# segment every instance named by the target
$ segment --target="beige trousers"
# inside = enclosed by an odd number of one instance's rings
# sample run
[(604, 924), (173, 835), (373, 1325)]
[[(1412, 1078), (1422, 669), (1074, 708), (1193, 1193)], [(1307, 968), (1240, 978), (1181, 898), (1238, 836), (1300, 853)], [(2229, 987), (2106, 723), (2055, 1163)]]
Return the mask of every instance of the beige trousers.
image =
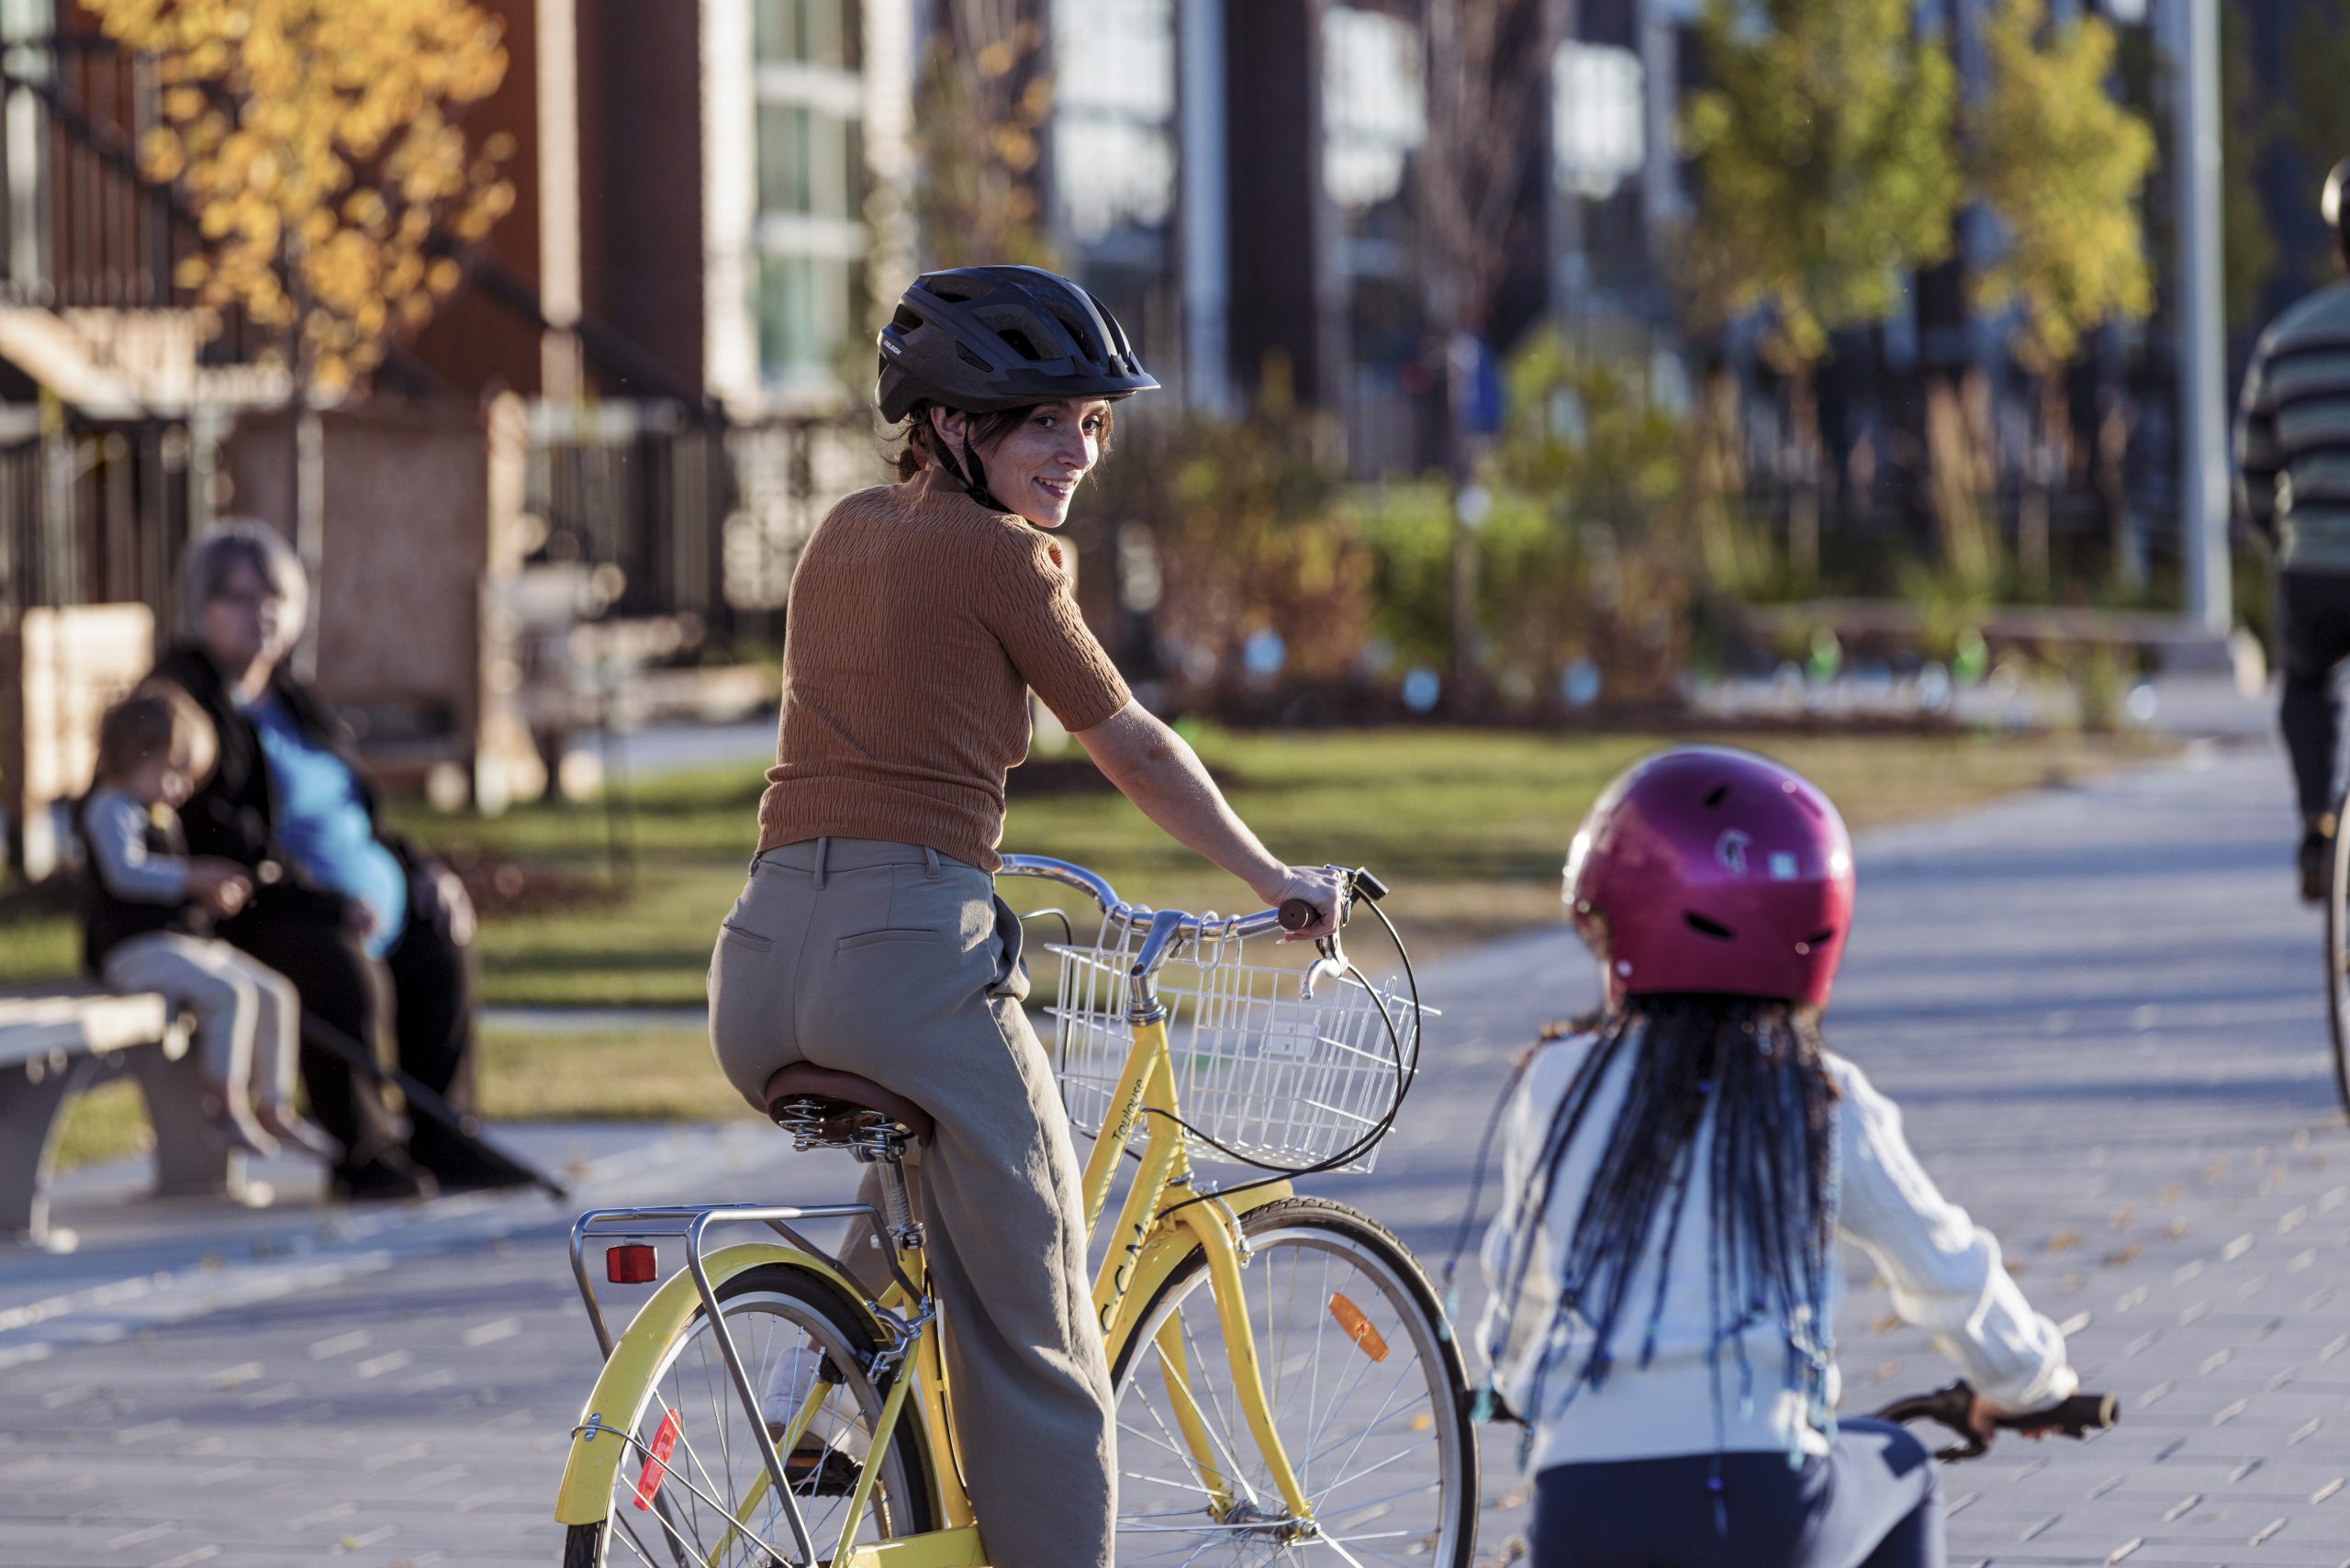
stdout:
[[(763, 1086), (775, 1070), (801, 1059), (866, 1076), (922, 1106), (937, 1120), (934, 1140), (908, 1163), (934, 1291), (943, 1309), (957, 1449), (991, 1562), (1008, 1568), (1107, 1568), (1115, 1501), (1111, 1384), (1102, 1343), (1091, 1309), (1078, 1160), (1049, 1060), (1019, 1004), (1028, 987), (1019, 962), (1020, 927), (983, 871), (922, 847), (855, 838), (790, 844), (762, 854), (718, 938), (710, 975), (711, 1039), (718, 1064), (746, 1101), (764, 1111)], [(872, 1288), (886, 1276), (876, 1254), (860, 1242), (849, 1248), (849, 1263)]]
[(225, 942), (161, 932), (129, 937), (107, 951), (100, 965), (102, 977), (116, 991), (156, 992), (196, 1014), (194, 1043), (204, 1079), (231, 1095), (247, 1096), (263, 1105), (291, 1105), (297, 1079), (301, 1005), (293, 982)]

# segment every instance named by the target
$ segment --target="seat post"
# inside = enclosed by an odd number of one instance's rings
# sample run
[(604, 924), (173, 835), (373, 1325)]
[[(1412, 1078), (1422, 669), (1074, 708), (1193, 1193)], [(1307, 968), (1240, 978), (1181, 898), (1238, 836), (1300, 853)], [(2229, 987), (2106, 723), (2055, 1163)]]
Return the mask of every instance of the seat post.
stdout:
[(878, 1168), (883, 1217), (892, 1242), (901, 1251), (920, 1250), (924, 1243), (923, 1227), (912, 1214), (910, 1193), (902, 1164), (902, 1144), (893, 1137), (890, 1148), (869, 1158)]

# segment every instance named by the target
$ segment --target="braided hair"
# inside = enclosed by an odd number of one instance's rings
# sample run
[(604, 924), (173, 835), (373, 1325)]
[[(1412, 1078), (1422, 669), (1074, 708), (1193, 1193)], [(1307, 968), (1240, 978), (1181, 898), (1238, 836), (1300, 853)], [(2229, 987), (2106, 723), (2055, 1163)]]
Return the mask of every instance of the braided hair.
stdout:
[[(1594, 1024), (1592, 1046), (1569, 1082), (1510, 1219), (1511, 1246), (1501, 1272), (1504, 1302), (1519, 1302), (1567, 1149), (1587, 1130), (1606, 1140), (1560, 1259), (1560, 1314), (1575, 1314), (1589, 1328), (1588, 1339), (1548, 1336), (1525, 1403), (1529, 1417), (1544, 1409), (1544, 1384), (1561, 1370), (1572, 1378), (1566, 1397), (1604, 1384), (1617, 1361), (1628, 1319), (1644, 1312), (1639, 1364), (1653, 1358), (1673, 1254), (1699, 1159), (1708, 1174), (1708, 1251), (1709, 1350), (1718, 1438), (1724, 1431), (1723, 1347), (1734, 1348), (1742, 1405), (1753, 1396), (1743, 1332), (1774, 1319), (1787, 1327), (1784, 1384), (1802, 1396), (1812, 1426), (1832, 1431), (1826, 1384), (1832, 1347), (1828, 1299), (1839, 1186), (1833, 1104), (1839, 1094), (1826, 1069), (1815, 1011), (1783, 1002), (1718, 995), (1637, 995)], [(1628, 1081), (1611, 1122), (1601, 1128), (1590, 1115), (1601, 1084), (1619, 1063), (1628, 1063)], [(1651, 1290), (1634, 1289), (1661, 1224), (1663, 1236)], [(1713, 1485), (1719, 1512), (1718, 1451)], [(1579, 1342), (1579, 1360), (1559, 1366)]]

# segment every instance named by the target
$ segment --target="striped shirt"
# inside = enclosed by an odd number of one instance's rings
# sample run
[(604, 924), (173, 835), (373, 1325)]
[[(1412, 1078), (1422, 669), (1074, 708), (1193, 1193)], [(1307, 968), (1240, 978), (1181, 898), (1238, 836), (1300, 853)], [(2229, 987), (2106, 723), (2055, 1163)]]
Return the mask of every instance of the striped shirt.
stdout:
[(2311, 294), (2279, 317), (2260, 338), (2245, 379), (2237, 430), (2241, 507), (2251, 524), (2275, 543), (2279, 568), (2350, 574), (2350, 282)]

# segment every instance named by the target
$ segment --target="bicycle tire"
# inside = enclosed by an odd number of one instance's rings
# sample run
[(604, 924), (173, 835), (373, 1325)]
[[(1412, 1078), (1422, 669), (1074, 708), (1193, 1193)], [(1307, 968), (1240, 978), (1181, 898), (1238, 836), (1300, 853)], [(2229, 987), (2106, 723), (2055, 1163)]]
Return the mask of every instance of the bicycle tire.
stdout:
[[(1388, 1412), (1397, 1394), (1391, 1391), (1333, 1474), (1312, 1471), (1337, 1450), (1323, 1433), (1337, 1417), (1349, 1374), (1361, 1388), (1401, 1338), (1413, 1350), (1393, 1387), (1419, 1367), (1430, 1441), (1435, 1446), (1433, 1529), (1386, 1532), (1417, 1535), (1413, 1544), (1397, 1552), (1441, 1568), (1470, 1568), (1475, 1543), (1480, 1462), (1457, 1338), (1447, 1331), (1436, 1292), (1406, 1248), (1382, 1226), (1353, 1209), (1320, 1198), (1296, 1197), (1272, 1203), (1242, 1216), (1253, 1255), (1241, 1277), (1276, 1426), (1322, 1527), (1337, 1529), (1376, 1506), (1382, 1526), (1427, 1488), (1388, 1484), (1416, 1476), (1417, 1466), (1377, 1483), (1393, 1495), (1364, 1498), (1349, 1483), (1410, 1457), (1409, 1447), (1382, 1458), (1362, 1453), (1374, 1431), (1406, 1415), (1405, 1432), (1421, 1431), (1421, 1412), (1409, 1406)], [(1152, 1477), (1148, 1466), (1172, 1453), (1171, 1476), (1192, 1462), (1165, 1439), (1165, 1417), (1142, 1422), (1154, 1367), (1163, 1398), (1166, 1371), (1149, 1352), (1162, 1326), (1208, 1283), (1206, 1254), (1195, 1247), (1129, 1319), (1131, 1326), (1112, 1370), (1120, 1426), (1120, 1564), (1147, 1562), (1145, 1535), (1176, 1537), (1165, 1554), (1170, 1562), (1223, 1562), (1206, 1545), (1191, 1551), (1194, 1537), (1230, 1531), (1233, 1562), (1338, 1561), (1337, 1554), (1304, 1542), (1295, 1553), (1282, 1549), (1278, 1522), (1258, 1509), (1238, 1526), (1195, 1506), (1203, 1524), (1185, 1526), (1183, 1511), (1154, 1509), (1153, 1485), (1184, 1485), (1181, 1479)], [(1226, 1431), (1216, 1446), (1261, 1504), (1264, 1490), (1251, 1484), (1244, 1461), (1256, 1452), (1237, 1409), (1218, 1406), (1214, 1380), (1228, 1373), (1220, 1346), (1203, 1346), (1199, 1328), (1222, 1338), (1212, 1305), (1197, 1323), (1182, 1318), (1189, 1379)], [(1304, 1323), (1276, 1308), (1286, 1251), (1322, 1253), (1323, 1269), (1300, 1299), (1301, 1260), (1289, 1260), (1291, 1297), (1314, 1325), (1311, 1345), (1292, 1336)], [(1361, 1300), (1330, 1287), (1332, 1259), (1354, 1269)], [(1325, 1367), (1336, 1369), (1319, 1429), (1314, 1424)], [(1359, 1326), (1368, 1323), (1381, 1349), (1373, 1357)], [(1353, 1309), (1352, 1322), (1339, 1315), (1341, 1298)], [(1203, 1493), (1193, 1472), (1188, 1490)]]
[[(824, 1346), (868, 1432), (887, 1392), (865, 1373), (878, 1343), (868, 1316), (826, 1277), (792, 1264), (771, 1263), (746, 1270), (717, 1292), (731, 1329), (754, 1304), (788, 1304), (791, 1309), (774, 1313)], [(866, 1528), (886, 1540), (935, 1528), (918, 1422), (911, 1404), (900, 1417)], [(652, 1561), (671, 1568), (672, 1552), (655, 1556), (623, 1518), (632, 1556), (613, 1552), (610, 1522), (624, 1506), (619, 1494), (606, 1519), (567, 1527), (563, 1561), (565, 1568), (610, 1568)], [(622, 1431), (638, 1433), (664, 1380), (708, 1323), (708, 1313), (699, 1307), (675, 1336)], [(730, 1385), (724, 1388), (713, 1419), (744, 1416)], [(765, 1565), (773, 1560), (745, 1537), (742, 1563)], [(737, 1338), (754, 1386), (763, 1382), (756, 1358)], [(821, 1553), (834, 1544), (813, 1516), (809, 1526)], [(640, 1466), (624, 1462), (616, 1484), (625, 1495)], [(717, 1567), (733, 1560), (704, 1548), (695, 1557)], [(686, 1481), (688, 1465), (679, 1462), (670, 1473)], [(763, 1475), (753, 1457), (744, 1473)], [(729, 1497), (730, 1508), (740, 1510), (741, 1502)], [(778, 1525), (786, 1546), (789, 1530)], [(668, 1544), (657, 1532), (651, 1540)]]
[(2324, 946), (2327, 972), (2327, 1006), (2329, 1031), (2337, 1094), (2346, 1112), (2350, 1110), (2350, 833), (2335, 832), (2325, 898)]

